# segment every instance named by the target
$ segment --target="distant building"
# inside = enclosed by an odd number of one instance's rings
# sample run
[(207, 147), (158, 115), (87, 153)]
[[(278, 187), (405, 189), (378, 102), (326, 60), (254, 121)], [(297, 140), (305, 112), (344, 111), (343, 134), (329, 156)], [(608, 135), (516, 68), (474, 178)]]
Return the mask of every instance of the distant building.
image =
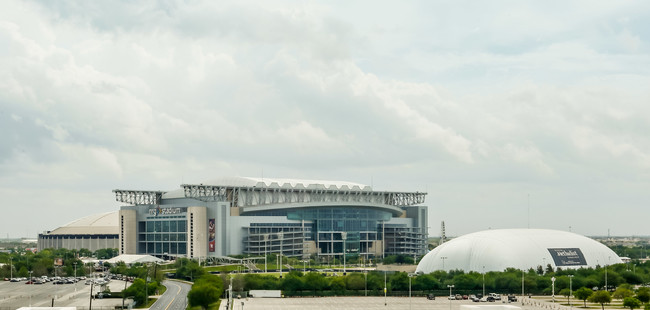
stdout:
[(74, 250), (78, 250), (84, 248), (94, 252), (99, 249), (112, 248), (118, 248), (118, 211), (92, 215), (74, 221), (52, 231), (45, 232), (38, 235), (38, 239), (37, 246), (38, 250), (49, 248), (53, 248), (57, 249), (62, 248)]
[(427, 208), (423, 205), (426, 193), (373, 191), (369, 186), (348, 182), (232, 177), (199, 184), (181, 185), (180, 189), (168, 192), (156, 191), (114, 190), (117, 201), (129, 204), (119, 209), (119, 249), (121, 254), (146, 254), (162, 257), (176, 257), (205, 258), (244, 254), (259, 256), (272, 253), (304, 258), (314, 255), (321, 258), (357, 255), (363, 258), (380, 257), (393, 254), (422, 255), (427, 252)]

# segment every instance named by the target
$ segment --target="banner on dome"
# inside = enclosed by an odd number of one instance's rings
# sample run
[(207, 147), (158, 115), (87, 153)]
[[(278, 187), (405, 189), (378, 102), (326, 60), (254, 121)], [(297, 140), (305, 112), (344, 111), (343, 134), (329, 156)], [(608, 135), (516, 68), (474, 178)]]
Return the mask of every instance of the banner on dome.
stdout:
[(587, 265), (586, 260), (583, 254), (579, 248), (547, 248), (552, 257), (556, 266), (560, 267), (563, 266), (576, 266)]

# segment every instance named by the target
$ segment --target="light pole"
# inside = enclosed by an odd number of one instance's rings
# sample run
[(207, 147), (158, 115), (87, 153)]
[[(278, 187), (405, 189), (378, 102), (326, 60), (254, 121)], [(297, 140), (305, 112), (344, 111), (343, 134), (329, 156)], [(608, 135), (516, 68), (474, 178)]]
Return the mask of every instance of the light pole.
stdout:
[(525, 287), (524, 278), (525, 272), (523, 267), (522, 270), (522, 298), (521, 296), (522, 302), (522, 306), (524, 302), (524, 297), (525, 293), (524, 289)]
[(555, 285), (554, 285), (556, 278), (554, 277), (551, 278), (552, 284), (552, 301), (554, 304), (555, 300), (555, 294), (554, 296)]
[(364, 281), (365, 279), (364, 285), (365, 295), (367, 298), (367, 270), (364, 270)]
[(451, 310), (451, 305), (452, 307), (451, 302), (452, 290), (454, 287), (454, 285), (447, 285), (447, 287), (448, 287), (450, 291), (449, 304), (449, 309)]
[(440, 258), (442, 261), (442, 269), (445, 270), (444, 264), (446, 259), (448, 258), (446, 257), (442, 256), (444, 257), (440, 257)]
[(414, 274), (409, 273), (408, 275), (409, 281), (409, 309), (413, 308), (412, 307), (412, 300), (411, 296), (412, 298), (411, 291), (411, 280), (414, 275)]
[(280, 240), (280, 255), (279, 253), (280, 260), (279, 264), (280, 272), (280, 278), (282, 278), (283, 271), (282, 264), (283, 246), (283, 234), (282, 232), (278, 232), (277, 235)]
[(13, 257), (10, 257), (10, 279), (13, 279), (13, 266), (12, 261), (13, 263)]
[(386, 271), (384, 271), (384, 306), (387, 306), (388, 304), (387, 300), (386, 299)]
[[(607, 263), (605, 266), (605, 290), (609, 292), (608, 285), (608, 265)], [(608, 262), (609, 264), (609, 262), (611, 258), (612, 257), (608, 256)]]
[(571, 301), (570, 300), (572, 293), (572, 278), (575, 276), (573, 275), (568, 275), (570, 282), (570, 293), (568, 299), (569, 304), (572, 309)]
[(77, 283), (76, 285), (77, 281), (77, 262), (74, 262), (73, 265), (74, 265), (75, 279), (75, 294), (77, 291)]
[[(30, 285), (33, 285), (32, 275), (33, 271), (31, 270), (29, 271), (30, 277)], [(31, 291), (32, 291), (30, 288), (30, 299), (29, 306), (31, 307), (32, 294)]]
[(265, 234), (264, 237), (264, 251), (265, 269), (265, 275), (267, 272), (267, 248), (268, 234)]
[(483, 287), (482, 293), (482, 297), (485, 296), (485, 266), (483, 266), (483, 272), (482, 279), (483, 277), (482, 289)]

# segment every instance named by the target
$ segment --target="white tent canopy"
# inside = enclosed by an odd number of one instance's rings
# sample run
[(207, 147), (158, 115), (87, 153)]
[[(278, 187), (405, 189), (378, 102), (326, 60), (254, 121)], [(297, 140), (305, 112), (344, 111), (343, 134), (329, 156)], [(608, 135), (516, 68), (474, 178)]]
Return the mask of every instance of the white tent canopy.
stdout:
[(105, 261), (111, 264), (115, 264), (119, 262), (123, 262), (128, 265), (136, 263), (160, 263), (165, 261), (161, 259), (150, 255), (141, 255), (124, 254), (117, 256)]

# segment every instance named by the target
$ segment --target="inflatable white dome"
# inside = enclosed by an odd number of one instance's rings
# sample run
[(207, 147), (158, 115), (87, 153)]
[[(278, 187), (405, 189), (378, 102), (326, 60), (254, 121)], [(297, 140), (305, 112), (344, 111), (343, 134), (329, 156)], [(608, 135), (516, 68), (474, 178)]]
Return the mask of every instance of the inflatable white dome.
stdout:
[(438, 270), (459, 270), (480, 272), (497, 271), (502, 271), (507, 268), (526, 269), (542, 266), (546, 269), (549, 263), (554, 269), (558, 267), (563, 269), (601, 266), (622, 263), (618, 255), (604, 245), (594, 240), (578, 234), (563, 231), (540, 229), (500, 229), (476, 232), (456, 238), (437, 247), (425, 255), (417, 266), (416, 273), (428, 273)]

